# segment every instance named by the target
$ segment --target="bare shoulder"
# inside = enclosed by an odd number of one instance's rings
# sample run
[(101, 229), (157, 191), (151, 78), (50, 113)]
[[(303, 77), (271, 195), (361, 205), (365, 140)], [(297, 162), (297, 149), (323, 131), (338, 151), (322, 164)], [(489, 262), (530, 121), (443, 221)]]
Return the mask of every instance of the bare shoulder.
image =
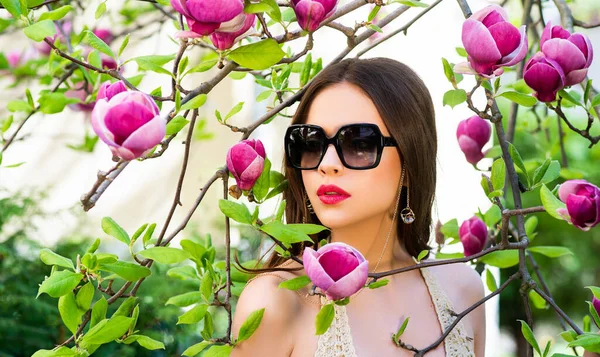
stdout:
[[(455, 300), (461, 306), (467, 307), (484, 297), (485, 292), (483, 283), (481, 277), (478, 272), (468, 265), (463, 263), (457, 263), (453, 264), (447, 264), (435, 266), (429, 268), (434, 274), (441, 285), (451, 298), (451, 300)], [(434, 259), (428, 259), (424, 261), (431, 262), (437, 261)]]
[[(232, 332), (234, 340), (238, 339), (241, 326), (253, 312), (264, 309), (262, 319), (259, 326), (250, 338), (237, 344), (232, 352), (231, 357), (239, 357), (263, 355), (268, 356), (289, 356), (293, 348), (294, 336), (294, 322), (301, 311), (301, 306), (298, 295), (293, 291), (277, 287), (284, 280), (280, 277), (291, 278), (291, 273), (283, 272), (277, 272), (277, 276), (269, 274), (260, 274), (246, 285), (239, 298), (236, 306), (232, 324)], [(272, 341), (279, 341), (274, 345)]]

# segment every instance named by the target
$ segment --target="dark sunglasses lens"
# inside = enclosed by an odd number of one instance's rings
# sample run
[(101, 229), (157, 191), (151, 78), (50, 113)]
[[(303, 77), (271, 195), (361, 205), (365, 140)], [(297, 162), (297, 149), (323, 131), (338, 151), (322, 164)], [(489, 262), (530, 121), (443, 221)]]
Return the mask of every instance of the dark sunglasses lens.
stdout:
[(357, 168), (362, 168), (369, 167), (375, 164), (377, 158), (378, 146), (381, 140), (380, 135), (372, 127), (366, 126), (350, 126), (341, 131), (339, 135), (339, 140), (344, 159), (348, 165)]
[(300, 127), (292, 129), (288, 137), (288, 144), (286, 148), (288, 153), (288, 157), (294, 166), (302, 168), (313, 168), (317, 166), (320, 160), (323, 151), (324, 139), (323, 133), (321, 131), (314, 128), (306, 127)]

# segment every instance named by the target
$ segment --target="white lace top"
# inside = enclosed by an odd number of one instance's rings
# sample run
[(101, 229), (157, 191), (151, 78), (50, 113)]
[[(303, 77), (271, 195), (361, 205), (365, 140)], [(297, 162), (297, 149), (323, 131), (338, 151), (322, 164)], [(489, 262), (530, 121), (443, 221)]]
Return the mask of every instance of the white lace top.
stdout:
[[(339, 306), (334, 304), (335, 312), (335, 317), (330, 327), (324, 334), (319, 337), (318, 344), (314, 357), (357, 357), (353, 343), (348, 318), (346, 311), (346, 306)], [(425, 281), (434, 304), (437, 316), (444, 330), (453, 322), (455, 318), (450, 311), (453, 311), (453, 305), (442, 288), (438, 283), (434, 275), (426, 267), (420, 270)], [(473, 338), (467, 336), (463, 323), (460, 320), (455, 327), (448, 335), (444, 341), (446, 353), (446, 357), (474, 357), (474, 347)], [(321, 303), (325, 302), (323, 297)]]

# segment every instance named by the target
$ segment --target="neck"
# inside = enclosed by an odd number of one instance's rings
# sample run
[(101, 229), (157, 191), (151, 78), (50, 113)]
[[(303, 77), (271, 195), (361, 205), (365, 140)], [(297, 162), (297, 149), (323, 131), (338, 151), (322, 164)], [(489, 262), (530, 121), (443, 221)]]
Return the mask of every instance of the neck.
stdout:
[[(352, 246), (362, 253), (369, 263), (369, 272), (374, 272), (376, 267), (376, 272), (380, 272), (414, 264), (413, 260), (409, 253), (399, 244), (397, 229), (397, 221), (399, 217), (393, 223), (386, 212), (383, 216), (375, 216), (354, 224), (336, 228), (331, 230), (331, 242), (343, 242)], [(385, 243), (389, 233), (389, 239), (386, 246)], [(380, 259), (379, 266), (377, 264)]]

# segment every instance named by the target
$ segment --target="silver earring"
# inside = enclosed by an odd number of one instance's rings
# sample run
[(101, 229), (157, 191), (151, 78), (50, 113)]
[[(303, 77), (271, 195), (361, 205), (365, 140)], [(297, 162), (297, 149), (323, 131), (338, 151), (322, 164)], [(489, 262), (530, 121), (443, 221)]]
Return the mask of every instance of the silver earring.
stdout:
[[(414, 222), (415, 220), (415, 215), (411, 208), (409, 206), (409, 194), (410, 190), (408, 186), (407, 187), (407, 205), (400, 213), (400, 215), (402, 219), (405, 224), (410, 224)], [(405, 171), (404, 168), (404, 164), (403, 163), (401, 182), (401, 186), (402, 184)]]

